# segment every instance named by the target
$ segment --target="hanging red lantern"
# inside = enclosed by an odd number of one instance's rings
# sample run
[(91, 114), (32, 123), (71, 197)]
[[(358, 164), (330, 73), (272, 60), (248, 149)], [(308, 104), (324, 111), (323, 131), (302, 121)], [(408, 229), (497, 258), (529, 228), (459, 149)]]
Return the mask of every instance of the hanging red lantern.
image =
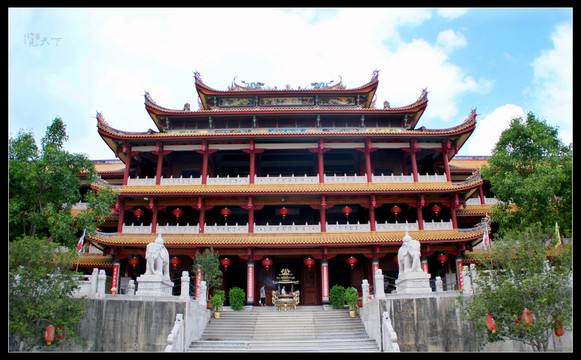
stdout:
[(179, 219), (180, 216), (183, 215), (183, 211), (181, 209), (177, 208), (176, 209), (172, 211), (172, 214), (177, 218), (175, 219)]
[(355, 264), (357, 264), (357, 259), (352, 256), (350, 256), (347, 260), (347, 264), (349, 264), (351, 268), (352, 269), (353, 269)]
[(527, 308), (525, 308), (522, 313), (521, 316), (522, 322), (524, 326), (528, 326), (532, 325), (532, 311)]
[(137, 220), (140, 220), (140, 217), (144, 215), (144, 211), (138, 208), (139, 209), (137, 209), (133, 211), (134, 216), (138, 217), (137, 218)]
[(55, 328), (53, 325), (50, 325), (46, 326), (44, 334), (44, 340), (46, 341), (47, 345), (52, 345), (50, 344), (54, 341), (55, 335)]
[(487, 314), (485, 321), (488, 329), (490, 331), (494, 334), (497, 328), (497, 326), (494, 319), (491, 314)]
[(134, 270), (136, 266), (137, 265), (141, 262), (140, 261), (138, 257), (131, 257), (128, 261), (128, 262), (132, 267)]
[(432, 213), (433, 211), (435, 215), (438, 216), (438, 213), (442, 210), (441, 206), (440, 206), (436, 204), (431, 207)]
[(311, 270), (312, 266), (316, 265), (315, 264), (315, 260), (310, 257), (304, 260), (304, 265), (307, 266), (309, 272)]
[(63, 340), (66, 334), (65, 331), (65, 326), (63, 325), (58, 325), (56, 328), (56, 338), (60, 343)]
[(263, 259), (261, 263), (266, 269), (268, 271), (270, 267), (271, 266), (273, 265), (273, 261), (267, 257), (264, 259)]
[(347, 219), (352, 212), (352, 208), (348, 206), (346, 206), (342, 209), (342, 213), (345, 214), (345, 215)]
[(398, 215), (402, 210), (399, 206), (396, 205), (391, 208), (391, 212), (395, 215), (396, 219)]
[(181, 260), (179, 258), (174, 256), (170, 261), (170, 264), (173, 265), (173, 269), (176, 270), (177, 266), (181, 263)]
[(225, 258), (220, 261), (220, 264), (225, 267), (223, 268), (226, 270), (228, 269), (226, 268), (232, 264), (232, 262), (230, 259), (226, 258)]
[(227, 220), (227, 217), (231, 214), (231, 210), (226, 207), (225, 208), (220, 211), (220, 212), (224, 217), (225, 220)]
[(560, 337), (564, 335), (564, 329), (562, 325), (562, 322), (558, 320), (556, 320), (555, 323), (555, 327), (554, 332), (557, 337)]
[(279, 213), (282, 217), (284, 220), (285, 218), (289, 213), (289, 210), (287, 209), (283, 206), (279, 211)]
[(397, 254), (396, 256), (394, 256), (392, 261), (397, 264), (398, 264), (398, 260), (399, 261)]
[(445, 254), (441, 254), (437, 256), (437, 261), (439, 261), (443, 266), (444, 264), (448, 259), (448, 258)]

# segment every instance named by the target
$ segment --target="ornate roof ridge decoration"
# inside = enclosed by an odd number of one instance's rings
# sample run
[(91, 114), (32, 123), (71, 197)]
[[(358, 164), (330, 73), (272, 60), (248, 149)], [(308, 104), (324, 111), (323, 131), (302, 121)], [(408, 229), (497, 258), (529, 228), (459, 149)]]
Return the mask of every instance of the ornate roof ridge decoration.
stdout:
[(298, 91), (325, 91), (329, 90), (346, 91), (354, 91), (366, 88), (378, 82), (378, 76), (379, 70), (375, 70), (369, 82), (358, 87), (352, 88), (346, 88), (343, 84), (341, 75), (338, 83), (331, 85), (334, 81), (326, 82), (314, 82), (304, 88), (299, 86), (298, 89), (294, 89), (287, 85), (283, 88), (265, 86), (265, 84), (261, 82), (253, 82), (247, 83), (243, 81), (241, 82), (245, 85), (236, 84), (236, 77), (233, 78), (232, 85), (228, 86), (228, 90), (220, 90), (212, 88), (205, 84), (201, 79), (201, 75), (198, 71), (194, 71), (194, 77), (196, 86), (202, 87), (213, 92), (227, 94), (227, 93), (241, 91), (241, 92), (256, 91), (280, 92), (291, 91), (295, 92)]
[[(300, 86), (296, 89), (291, 88), (291, 84), (286, 84), (283, 89), (279, 89), (284, 91), (317, 90), (345, 90), (346, 88), (343, 84), (341, 75), (339, 75), (339, 82), (332, 84), (336, 81), (332, 80), (328, 82), (313, 82), (309, 84), (311, 85), (304, 88)], [(242, 92), (244, 91), (267, 90), (279, 90), (276, 85), (273, 87), (265, 86), (265, 83), (261, 82), (252, 82), (248, 83), (242, 80), (241, 81), (242, 85), (236, 83), (236, 75), (233, 80), (231, 85), (228, 87), (228, 91), (234, 92), (238, 91)]]

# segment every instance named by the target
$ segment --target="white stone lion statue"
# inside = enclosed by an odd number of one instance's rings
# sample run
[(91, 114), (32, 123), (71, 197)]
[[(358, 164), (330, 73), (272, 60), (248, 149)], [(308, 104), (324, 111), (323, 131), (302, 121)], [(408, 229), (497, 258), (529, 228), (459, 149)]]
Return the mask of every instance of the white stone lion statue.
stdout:
[(398, 260), (399, 270), (400, 274), (406, 272), (422, 272), (420, 256), (421, 252), (421, 247), (419, 241), (412, 239), (410, 235), (406, 232), (403, 238), (403, 242), (402, 246), (398, 249)]
[(169, 267), (169, 255), (168, 251), (164, 245), (164, 241), (160, 233), (155, 241), (147, 245), (146, 250), (146, 271), (144, 275), (161, 275), (168, 280), (170, 278)]

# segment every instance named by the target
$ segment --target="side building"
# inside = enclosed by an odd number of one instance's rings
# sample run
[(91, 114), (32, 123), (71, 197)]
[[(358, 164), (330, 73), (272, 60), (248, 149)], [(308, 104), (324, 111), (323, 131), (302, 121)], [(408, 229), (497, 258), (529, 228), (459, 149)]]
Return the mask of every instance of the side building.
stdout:
[(481, 241), (484, 229), (481, 220), (490, 210), (493, 199), (478, 170), (487, 158), (453, 158), (475, 129), (476, 114), (473, 110), (459, 125), (445, 129), (431, 129), (417, 125), (428, 103), (426, 90), (409, 106), (391, 107), (386, 101), (380, 109), (374, 103), (379, 74), (375, 71), (369, 82), (356, 88), (346, 88), (340, 80), (335, 85), (315, 83), (303, 89), (270, 88), (258, 83), (239, 85), (235, 80), (227, 90), (216, 90), (206, 85), (197, 72), (194, 79), (200, 108), (169, 109), (158, 105), (147, 92), (144, 106), (157, 130), (135, 132), (115, 129), (108, 125), (101, 113), (96, 115), (98, 132), (119, 160), (95, 162), (102, 179), (89, 187), (97, 191), (110, 184), (118, 194), (112, 214), (96, 235), (87, 237), (91, 249), (80, 258), (80, 268), (100, 267), (117, 276), (112, 280), (122, 292), (127, 280), (136, 278), (145, 272), (145, 247), (161, 232), (171, 257), (171, 265), (177, 287), (182, 270), (192, 271), (195, 256), (209, 246), (218, 252), (224, 268), (224, 290), (235, 286), (246, 290), (248, 304), (258, 304), (260, 287), (265, 284), (268, 303), (276, 275), (282, 269), (289, 269), (299, 281), (302, 305), (327, 304), (330, 287), (336, 284), (360, 288), (363, 279), (374, 279), (373, 274), (380, 267), (386, 277), (386, 292), (391, 292), (397, 275), (397, 252), (406, 231), (422, 245), (422, 266), (433, 277), (440, 276), (449, 290), (462, 283), (458, 276), (464, 255)]

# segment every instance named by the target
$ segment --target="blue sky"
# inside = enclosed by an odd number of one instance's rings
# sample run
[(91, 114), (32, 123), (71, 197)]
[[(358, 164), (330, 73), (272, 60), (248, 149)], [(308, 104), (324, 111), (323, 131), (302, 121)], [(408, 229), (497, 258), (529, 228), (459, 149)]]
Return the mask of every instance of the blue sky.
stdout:
[(198, 107), (192, 72), (199, 71), (206, 85), (225, 91), (234, 78), (248, 82), (259, 81), (269, 86), (307, 87), (311, 82), (338, 80), (340, 75), (346, 87), (357, 87), (369, 81), (374, 70), (379, 69), (379, 84), (376, 103), (380, 108), (385, 100), (393, 106), (402, 106), (415, 102), (424, 87), (428, 90), (429, 106), (417, 126), (445, 128), (460, 124), (475, 107), (478, 115), (476, 131), (460, 151), (459, 155), (489, 155), (500, 134), (514, 117), (525, 116), (530, 111), (558, 128), (562, 140), (568, 145), (572, 140), (572, 8), (483, 8), (406, 9), (400, 8), (231, 8), (148, 8), (144, 9), (30, 8), (10, 8), (9, 13), (9, 136), (15, 136), (20, 129), (32, 130), (39, 140), (56, 115), (67, 123), (68, 151), (87, 154), (91, 159), (114, 159), (114, 154), (98, 136), (95, 115), (100, 110), (111, 127), (128, 131), (145, 131), (155, 127), (144, 108), (144, 92), (148, 91), (159, 106), (180, 109), (186, 102)]

